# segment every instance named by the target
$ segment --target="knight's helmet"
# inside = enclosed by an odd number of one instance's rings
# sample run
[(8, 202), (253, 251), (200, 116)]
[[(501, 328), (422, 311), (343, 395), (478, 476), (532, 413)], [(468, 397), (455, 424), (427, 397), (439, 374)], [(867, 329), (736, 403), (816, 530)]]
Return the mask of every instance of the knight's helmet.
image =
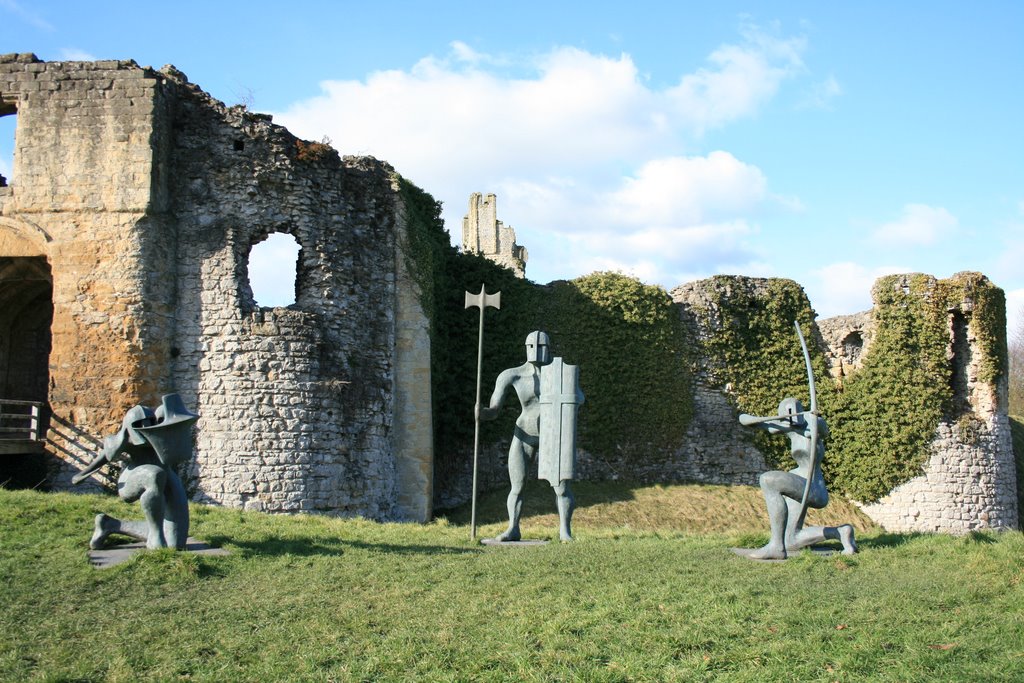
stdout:
[(156, 423), (149, 426), (135, 426), (136, 431), (152, 446), (163, 465), (174, 466), (191, 458), (193, 449), (192, 445), (191, 428), (199, 416), (189, 411), (185, 406), (179, 394), (174, 393), (162, 396), (162, 405), (155, 410)]
[(526, 349), (527, 361), (539, 365), (546, 365), (551, 362), (550, 343), (549, 337), (544, 331), (534, 331), (529, 334), (526, 339)]
[(801, 402), (797, 398), (787, 397), (780, 402), (778, 409), (778, 413), (780, 417), (787, 417), (799, 423), (805, 421), (804, 414), (805, 410)]

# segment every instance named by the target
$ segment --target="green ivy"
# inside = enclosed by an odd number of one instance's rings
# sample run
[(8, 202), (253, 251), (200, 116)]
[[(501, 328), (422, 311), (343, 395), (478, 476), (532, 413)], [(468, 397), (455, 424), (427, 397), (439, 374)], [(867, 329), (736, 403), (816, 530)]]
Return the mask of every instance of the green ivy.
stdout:
[[(810, 404), (806, 366), (793, 322), (799, 321), (812, 357), (819, 406), (832, 389), (828, 381), (827, 365), (811, 332), (814, 315), (803, 289), (794, 281), (783, 279), (763, 280), (731, 276), (716, 276), (703, 283), (711, 301), (708, 309), (695, 311), (698, 316), (711, 322), (711, 335), (703, 342), (703, 353), (708, 359), (708, 379), (713, 386), (728, 386), (739, 411), (757, 415), (776, 415), (779, 402), (786, 396), (797, 397), (808, 408)], [(787, 442), (759, 430), (753, 434), (755, 441), (771, 467), (793, 467)]]
[[(781, 398), (792, 395), (809, 405), (806, 368), (792, 321), (798, 321), (808, 344), (816, 380), (819, 409), (829, 423), (830, 435), (823, 470), (833, 488), (864, 502), (874, 501), (919, 473), (940, 419), (957, 417), (947, 356), (951, 311), (963, 304), (970, 329), (984, 355), (979, 380), (994, 383), (1007, 373), (1004, 293), (978, 273), (963, 273), (943, 281), (923, 275), (883, 277), (875, 286), (874, 336), (861, 368), (839, 385), (831, 379), (814, 322), (815, 314), (802, 288), (791, 280), (719, 276), (704, 282), (707, 308), (693, 311), (709, 334), (698, 340), (688, 336), (666, 291), (618, 273), (599, 273), (542, 286), (526, 280), (478, 255), (458, 253), (443, 226), (439, 202), (401, 178), (400, 187), (409, 225), (408, 265), (421, 286), (423, 307), (430, 319), (436, 475), (443, 478), (472, 445), (479, 309), (464, 309), (465, 292), (478, 292), (484, 282), (489, 293), (501, 291), (501, 310), (486, 309), (481, 399), (487, 402), (498, 372), (523, 363), (526, 334), (538, 328), (550, 333), (554, 353), (579, 366), (587, 405), (580, 411), (579, 444), (598, 458), (660, 458), (679, 447), (693, 414), (691, 370), (701, 359), (711, 385), (728, 386), (739, 411), (762, 415), (774, 414)], [(786, 442), (758, 432), (754, 439), (773, 468), (792, 465)], [(508, 407), (498, 420), (483, 424), (482, 443), (508, 439), (518, 411)]]
[[(481, 399), (487, 403), (499, 371), (525, 363), (525, 338), (535, 328), (550, 333), (553, 353), (580, 367), (580, 382), (587, 401), (579, 416), (579, 446), (598, 457), (658, 458), (679, 446), (693, 412), (687, 341), (672, 301), (663, 289), (617, 273), (597, 273), (573, 280), (537, 285), (480, 256), (460, 253), (452, 247), (440, 217), (440, 203), (407, 181), (399, 180), (409, 230), (407, 263), (420, 287), (423, 307), (430, 320), (436, 475), (443, 478), (460, 464), (453, 460), (463, 456), (472, 445), (479, 308), (465, 309), (465, 291), (476, 293), (485, 282), (488, 293), (501, 292), (501, 310), (486, 308)], [(482, 424), (481, 439), (484, 444), (509, 438), (518, 412), (515, 405), (504, 410), (498, 420)], [(506, 405), (516, 400), (509, 395)]]
[[(823, 470), (832, 487), (855, 499), (872, 502), (920, 473), (939, 422), (945, 417), (957, 417), (947, 353), (950, 331), (950, 313), (964, 302), (969, 309), (970, 331), (984, 353), (979, 380), (995, 383), (1006, 371), (1004, 293), (977, 273), (962, 273), (945, 281), (918, 274), (905, 279), (895, 275), (879, 280), (875, 288), (875, 335), (862, 367), (840, 385), (832, 380), (818, 338), (811, 335), (814, 314), (800, 286), (791, 281), (725, 277), (711, 278), (704, 288), (709, 297), (709, 308), (695, 313), (710, 323), (711, 332), (702, 344), (711, 383), (720, 386), (730, 386), (739, 411), (762, 415), (773, 414), (781, 397), (793, 395), (806, 403), (809, 399), (802, 355), (791, 321), (800, 321), (812, 358), (820, 411), (829, 424), (830, 434)], [(791, 465), (786, 441), (757, 433), (757, 444), (772, 467)], [(962, 431), (967, 435), (975, 425), (964, 424)]]
[(875, 501), (895, 487), (919, 474), (939, 421), (950, 408), (953, 395), (946, 356), (949, 335), (945, 299), (927, 276), (910, 276), (907, 288), (901, 286), (898, 276), (884, 277), (876, 283), (874, 316), (875, 334), (861, 369), (845, 382), (828, 411), (830, 422), (834, 424), (829, 465), (833, 481), (848, 495), (863, 501)]
[[(970, 308), (970, 332), (984, 353), (978, 380), (994, 383), (1006, 373), (1005, 304), (1002, 291), (977, 273), (961, 273), (947, 280), (936, 280), (928, 275), (891, 276), (878, 280), (873, 291), (875, 335), (862, 368), (846, 381), (828, 411), (836, 426), (832, 442), (835, 455), (829, 462), (833, 478), (846, 494), (863, 501), (876, 501), (896, 486), (920, 474), (928, 455), (928, 448), (942, 419), (962, 418), (960, 406), (953, 405), (954, 393), (947, 354), (950, 337), (950, 315), (965, 301)], [(963, 418), (958, 420), (963, 437), (968, 436)]]

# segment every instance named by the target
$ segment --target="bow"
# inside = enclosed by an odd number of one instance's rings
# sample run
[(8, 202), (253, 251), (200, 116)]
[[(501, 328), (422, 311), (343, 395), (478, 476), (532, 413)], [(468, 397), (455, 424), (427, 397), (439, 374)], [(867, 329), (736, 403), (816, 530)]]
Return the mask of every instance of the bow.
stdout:
[(798, 321), (793, 321), (801, 345), (806, 367), (810, 397), (810, 410), (804, 413), (810, 417), (808, 421), (810, 441), (809, 449), (810, 463), (808, 470), (799, 513), (795, 527), (797, 530), (802, 527), (808, 507), (810, 491), (815, 471), (819, 464), (818, 459), (818, 442), (819, 438), (818, 409), (813, 370), (807, 345)]

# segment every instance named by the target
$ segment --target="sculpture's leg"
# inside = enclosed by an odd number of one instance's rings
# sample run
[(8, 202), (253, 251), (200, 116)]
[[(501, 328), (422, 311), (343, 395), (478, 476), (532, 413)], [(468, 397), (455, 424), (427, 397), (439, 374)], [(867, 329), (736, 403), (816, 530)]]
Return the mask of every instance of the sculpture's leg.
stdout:
[(789, 473), (778, 471), (769, 471), (760, 476), (759, 481), (766, 504), (770, 522), (770, 539), (768, 544), (748, 554), (752, 559), (783, 559), (787, 558), (785, 536), (790, 516), (786, 497), (783, 495), (783, 491), (794, 487), (789, 479), (795, 476)]
[[(110, 534), (117, 532), (121, 521), (102, 513), (95, 516), (94, 531), (89, 543), (89, 547), (94, 550), (101, 549), (104, 545), (107, 538)], [(145, 536), (139, 540), (146, 540)]]
[(507, 507), (509, 518), (509, 525), (506, 531), (495, 538), (499, 541), (517, 541), (521, 539), (521, 534), (519, 526), (522, 504), (522, 493), (526, 476), (526, 445), (517, 437), (513, 437), (509, 453), (508, 468), (511, 485), (511, 489), (507, 499)]
[(797, 500), (788, 497), (784, 497), (787, 510), (785, 532), (785, 545), (787, 550), (791, 550), (808, 544), (797, 545), (797, 540), (802, 529), (798, 526), (801, 503)]
[(98, 550), (104, 546), (107, 538), (113, 534), (123, 535), (141, 541), (148, 541), (150, 528), (148, 523), (140, 521), (124, 521), (105, 514), (98, 514), (95, 519), (94, 532), (89, 544), (91, 549)]
[[(163, 468), (155, 465), (141, 465), (125, 469), (118, 481), (119, 497), (128, 502), (139, 501), (145, 516), (147, 529), (146, 542), (147, 548), (161, 548), (167, 546), (163, 533), (164, 507), (164, 487), (166, 483), (166, 474)], [(129, 523), (121, 522), (122, 529)]]
[(560, 529), (560, 540), (564, 542), (572, 541), (571, 528), (571, 519), (575, 504), (574, 498), (569, 484), (569, 480), (562, 480), (557, 486), (553, 486), (556, 497), (556, 502), (559, 515)]
[(163, 527), (164, 537), (168, 546), (181, 550), (186, 548), (190, 521), (187, 495), (179, 477), (173, 470), (167, 469), (167, 479), (164, 489), (164, 499), (165, 505)]
[[(827, 539), (839, 540), (838, 532), (833, 527), (808, 527), (798, 528), (795, 523), (800, 511), (800, 504), (798, 500), (793, 498), (787, 498), (791, 523), (787, 525), (786, 542), (786, 550), (795, 550), (819, 543)], [(820, 509), (826, 506), (829, 498), (823, 482), (819, 480), (811, 489), (808, 500), (809, 508)]]
[(854, 535), (854, 527), (848, 523), (835, 529), (836, 532), (843, 547), (843, 554), (854, 554), (858, 551)]
[(787, 550), (795, 550), (819, 543), (825, 540), (839, 540), (843, 548), (843, 553), (848, 555), (857, 553), (857, 548), (854, 536), (854, 529), (852, 525), (847, 524), (839, 527), (806, 527), (799, 532), (792, 543), (787, 542)]

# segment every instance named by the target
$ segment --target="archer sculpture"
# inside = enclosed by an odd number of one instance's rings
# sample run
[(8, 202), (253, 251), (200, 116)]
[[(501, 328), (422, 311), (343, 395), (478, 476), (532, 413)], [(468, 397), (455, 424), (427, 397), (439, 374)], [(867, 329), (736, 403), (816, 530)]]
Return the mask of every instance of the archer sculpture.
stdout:
[(123, 457), (127, 462), (117, 481), (118, 496), (127, 502), (139, 501), (146, 521), (123, 521), (105, 514), (97, 514), (90, 549), (99, 550), (111, 534), (120, 534), (145, 542), (147, 548), (173, 547), (180, 550), (186, 547), (189, 529), (189, 515), (187, 494), (173, 467), (192, 458), (191, 428), (199, 416), (188, 411), (178, 393), (162, 397), (162, 404), (155, 411), (141, 405), (131, 408), (122, 420), (122, 427), (116, 434), (105, 438), (102, 448), (86, 469), (72, 477), (72, 483), (77, 484), (108, 463)]
[(555, 493), (560, 525), (560, 541), (571, 541), (571, 518), (574, 507), (574, 499), (568, 482), (574, 478), (576, 446), (575, 442), (577, 409), (584, 401), (584, 396), (578, 385), (579, 367), (564, 363), (562, 357), (551, 358), (549, 337), (545, 332), (533, 331), (526, 339), (527, 362), (499, 373), (489, 406), (476, 405), (477, 419), (490, 420), (497, 416), (509, 387), (514, 390), (519, 399), (522, 410), (517, 420), (509, 452), (508, 465), (511, 488), (507, 501), (509, 528), (497, 537), (497, 541), (518, 541), (521, 537), (519, 525), (527, 462), (536, 456), (538, 460), (538, 478), (548, 480)]
[(767, 505), (771, 528), (770, 539), (767, 545), (757, 549), (743, 549), (736, 552), (753, 559), (785, 559), (788, 553), (828, 539), (841, 541), (844, 554), (853, 554), (857, 550), (852, 525), (846, 524), (839, 527), (803, 526), (808, 507), (823, 508), (828, 504), (828, 494), (820, 467), (825, 451), (824, 441), (828, 433), (826, 422), (818, 413), (813, 371), (807, 346), (798, 323), (794, 322), (803, 352), (808, 377), (811, 405), (808, 411), (796, 398), (786, 397), (779, 403), (778, 415), (762, 417), (743, 414), (738, 417), (741, 424), (761, 428), (773, 434), (785, 434), (790, 440), (792, 457), (798, 465), (791, 471), (768, 471), (760, 476), (759, 483)]

